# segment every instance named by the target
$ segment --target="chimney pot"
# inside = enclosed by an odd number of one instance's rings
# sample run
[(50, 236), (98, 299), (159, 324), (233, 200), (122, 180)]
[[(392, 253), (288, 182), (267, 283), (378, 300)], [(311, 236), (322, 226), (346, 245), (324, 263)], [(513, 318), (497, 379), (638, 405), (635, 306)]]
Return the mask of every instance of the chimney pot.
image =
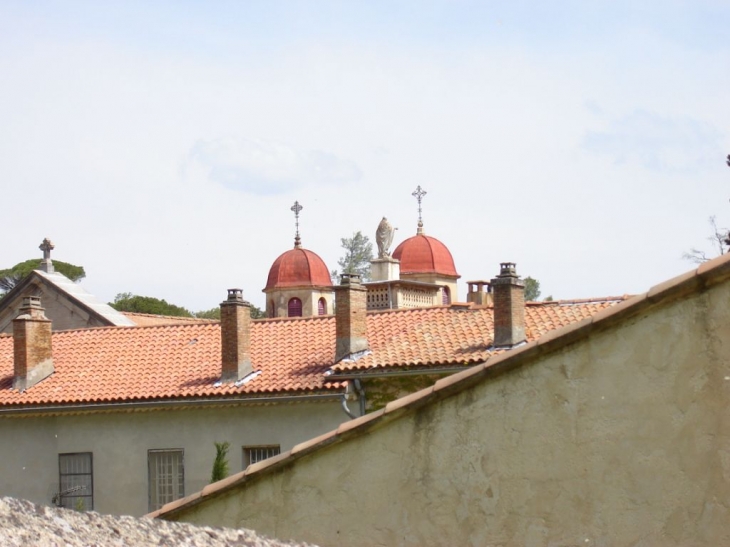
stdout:
[(516, 264), (511, 262), (500, 263), (500, 274), (496, 277), (511, 277), (518, 278), (516, 271)]
[(494, 347), (512, 347), (525, 341), (525, 320), (524, 283), (517, 274), (515, 263), (509, 262), (500, 263), (500, 274), (491, 280), (491, 284), (494, 307)]
[(228, 289), (228, 296), (227, 301), (231, 302), (232, 301), (240, 302), (244, 302), (242, 294), (242, 290), (237, 288), (232, 288), (234, 289)]
[(221, 348), (222, 364), (221, 381), (225, 383), (234, 383), (254, 371), (250, 358), (250, 324), (251, 320), (250, 313), (251, 304), (243, 299), (242, 289), (228, 289), (228, 299), (220, 304), (221, 314)]
[(342, 273), (340, 279), (340, 285), (361, 285), (361, 278), (359, 274), (355, 273)]
[(46, 318), (39, 297), (30, 296), (23, 298), (19, 315), (13, 321), (14, 365), (14, 371), (13, 388), (23, 392), (52, 374), (54, 370), (52, 355), (52, 328), (51, 321)]

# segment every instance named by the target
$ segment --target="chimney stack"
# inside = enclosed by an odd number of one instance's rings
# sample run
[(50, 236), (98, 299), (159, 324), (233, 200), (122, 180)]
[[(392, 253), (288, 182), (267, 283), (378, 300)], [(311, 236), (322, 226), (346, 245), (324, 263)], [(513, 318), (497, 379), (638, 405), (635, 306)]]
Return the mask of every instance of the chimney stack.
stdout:
[(340, 285), (334, 287), (336, 307), (336, 344), (335, 363), (357, 354), (368, 350), (366, 316), (366, 296), (367, 290), (360, 282), (360, 276), (356, 274), (341, 274)]
[(52, 332), (51, 321), (46, 318), (39, 297), (29, 296), (23, 298), (19, 316), (13, 320), (14, 356), (14, 373), (13, 388), (23, 392), (52, 374), (54, 370), (52, 355)]
[(468, 289), (467, 302), (471, 302), (479, 306), (486, 306), (491, 305), (493, 301), (490, 282), (482, 280), (478, 280), (476, 281), (467, 281)]
[(250, 312), (251, 304), (243, 299), (241, 289), (228, 289), (228, 299), (220, 304), (221, 316), (221, 335), (222, 367), (221, 382), (226, 383), (234, 383), (251, 373), (253, 369), (250, 358)]
[(506, 262), (500, 264), (500, 274), (491, 280), (491, 284), (494, 304), (494, 347), (511, 347), (525, 341), (525, 319), (524, 282), (517, 276), (515, 263)]

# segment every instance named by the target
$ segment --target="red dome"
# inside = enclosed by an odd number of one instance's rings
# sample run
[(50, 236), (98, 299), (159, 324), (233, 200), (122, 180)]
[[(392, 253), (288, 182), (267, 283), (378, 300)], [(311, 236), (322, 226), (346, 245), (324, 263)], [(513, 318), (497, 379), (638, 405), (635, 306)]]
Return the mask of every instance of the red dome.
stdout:
[(446, 246), (437, 239), (423, 234), (419, 234), (400, 243), (391, 256), (400, 261), (400, 271), (405, 274), (414, 273), (433, 273), (442, 275), (459, 277), (456, 271), (452, 255)]
[(267, 283), (264, 291), (278, 288), (307, 286), (328, 287), (332, 286), (329, 270), (322, 259), (312, 251), (300, 248), (294, 248), (280, 255), (274, 262), (269, 272)]

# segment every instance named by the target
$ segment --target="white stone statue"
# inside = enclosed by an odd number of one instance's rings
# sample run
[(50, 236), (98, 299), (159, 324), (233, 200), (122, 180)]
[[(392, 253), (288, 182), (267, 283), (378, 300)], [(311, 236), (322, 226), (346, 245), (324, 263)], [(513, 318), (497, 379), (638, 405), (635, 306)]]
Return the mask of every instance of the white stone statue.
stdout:
[(385, 258), (390, 257), (389, 249), (392, 243), (394, 235), (394, 231), (397, 229), (392, 226), (385, 216), (380, 222), (376, 231), (376, 241), (378, 248), (378, 258)]

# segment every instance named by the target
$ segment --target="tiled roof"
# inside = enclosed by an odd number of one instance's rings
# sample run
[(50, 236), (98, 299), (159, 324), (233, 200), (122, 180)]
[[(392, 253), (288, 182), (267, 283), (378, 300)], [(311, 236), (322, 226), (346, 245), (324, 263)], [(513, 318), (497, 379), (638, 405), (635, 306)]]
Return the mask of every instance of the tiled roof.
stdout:
[[(467, 365), (483, 361), (496, 352), (491, 347), (493, 339), (493, 309), (489, 307), (480, 307), (464, 304), (456, 304), (449, 307), (419, 308), (404, 310), (376, 312), (368, 315), (368, 338), (372, 353), (352, 362), (341, 362), (333, 367), (334, 376), (352, 371), (371, 372), (384, 368), (422, 366)], [(601, 310), (622, 301), (626, 297), (614, 297), (595, 300), (526, 303), (526, 331), (527, 341), (535, 340), (549, 331), (587, 318)]]
[(53, 285), (103, 318), (111, 325), (120, 326), (132, 326), (133, 324), (129, 319), (107, 304), (97, 299), (97, 297), (88, 292), (80, 285), (74, 282), (59, 272), (50, 273), (40, 270), (35, 270), (34, 273)]
[(329, 270), (324, 262), (316, 253), (299, 247), (295, 247), (279, 256), (271, 266), (264, 291), (281, 288), (307, 286), (308, 287), (315, 286), (330, 287), (332, 284)]
[[(208, 397), (284, 395), (339, 390), (341, 384), (325, 385), (323, 372), (331, 365), (334, 352), (334, 322), (311, 320), (255, 321), (252, 326), (252, 361), (261, 374), (239, 387), (232, 385), (215, 386), (221, 374), (220, 324), (216, 323), (128, 328), (108, 327), (54, 332), (52, 340), (55, 373), (22, 394), (12, 389), (13, 365), (13, 338), (8, 335), (0, 335), (0, 407), (11, 405), (49, 405), (73, 403), (98, 403)], [(310, 345), (310, 339), (333, 342)], [(286, 343), (269, 343), (271, 339)]]
[(423, 234), (419, 234), (407, 239), (399, 244), (393, 252), (393, 258), (399, 260), (401, 273), (433, 273), (450, 276), (458, 276), (451, 253), (443, 243), (437, 239)]
[[(108, 327), (55, 332), (52, 339), (55, 373), (22, 394), (12, 389), (13, 363), (13, 341), (11, 335), (0, 336), (0, 407), (11, 405), (58, 405), (70, 403), (101, 403), (179, 399), (280, 395), (341, 390), (341, 382), (332, 381), (338, 374), (416, 366), (453, 366), (482, 362), (489, 357), (492, 338), (492, 309), (464, 305), (368, 313), (368, 341), (373, 352), (354, 362), (334, 365), (335, 341), (335, 318), (331, 316), (253, 321), (251, 329), (251, 359), (255, 371), (262, 373), (240, 387), (215, 385), (220, 375), (220, 325), (216, 322), (129, 328)], [(618, 298), (586, 302), (528, 303), (526, 314), (528, 339), (533, 340), (552, 329), (581, 320), (622, 300)], [(331, 369), (336, 373), (328, 378), (325, 373)]]
[(120, 312), (129, 319), (134, 322), (136, 326), (148, 326), (171, 325), (181, 324), (202, 323), (208, 323), (216, 320), (190, 317), (170, 316), (149, 314), (124, 311), (126, 312)]

